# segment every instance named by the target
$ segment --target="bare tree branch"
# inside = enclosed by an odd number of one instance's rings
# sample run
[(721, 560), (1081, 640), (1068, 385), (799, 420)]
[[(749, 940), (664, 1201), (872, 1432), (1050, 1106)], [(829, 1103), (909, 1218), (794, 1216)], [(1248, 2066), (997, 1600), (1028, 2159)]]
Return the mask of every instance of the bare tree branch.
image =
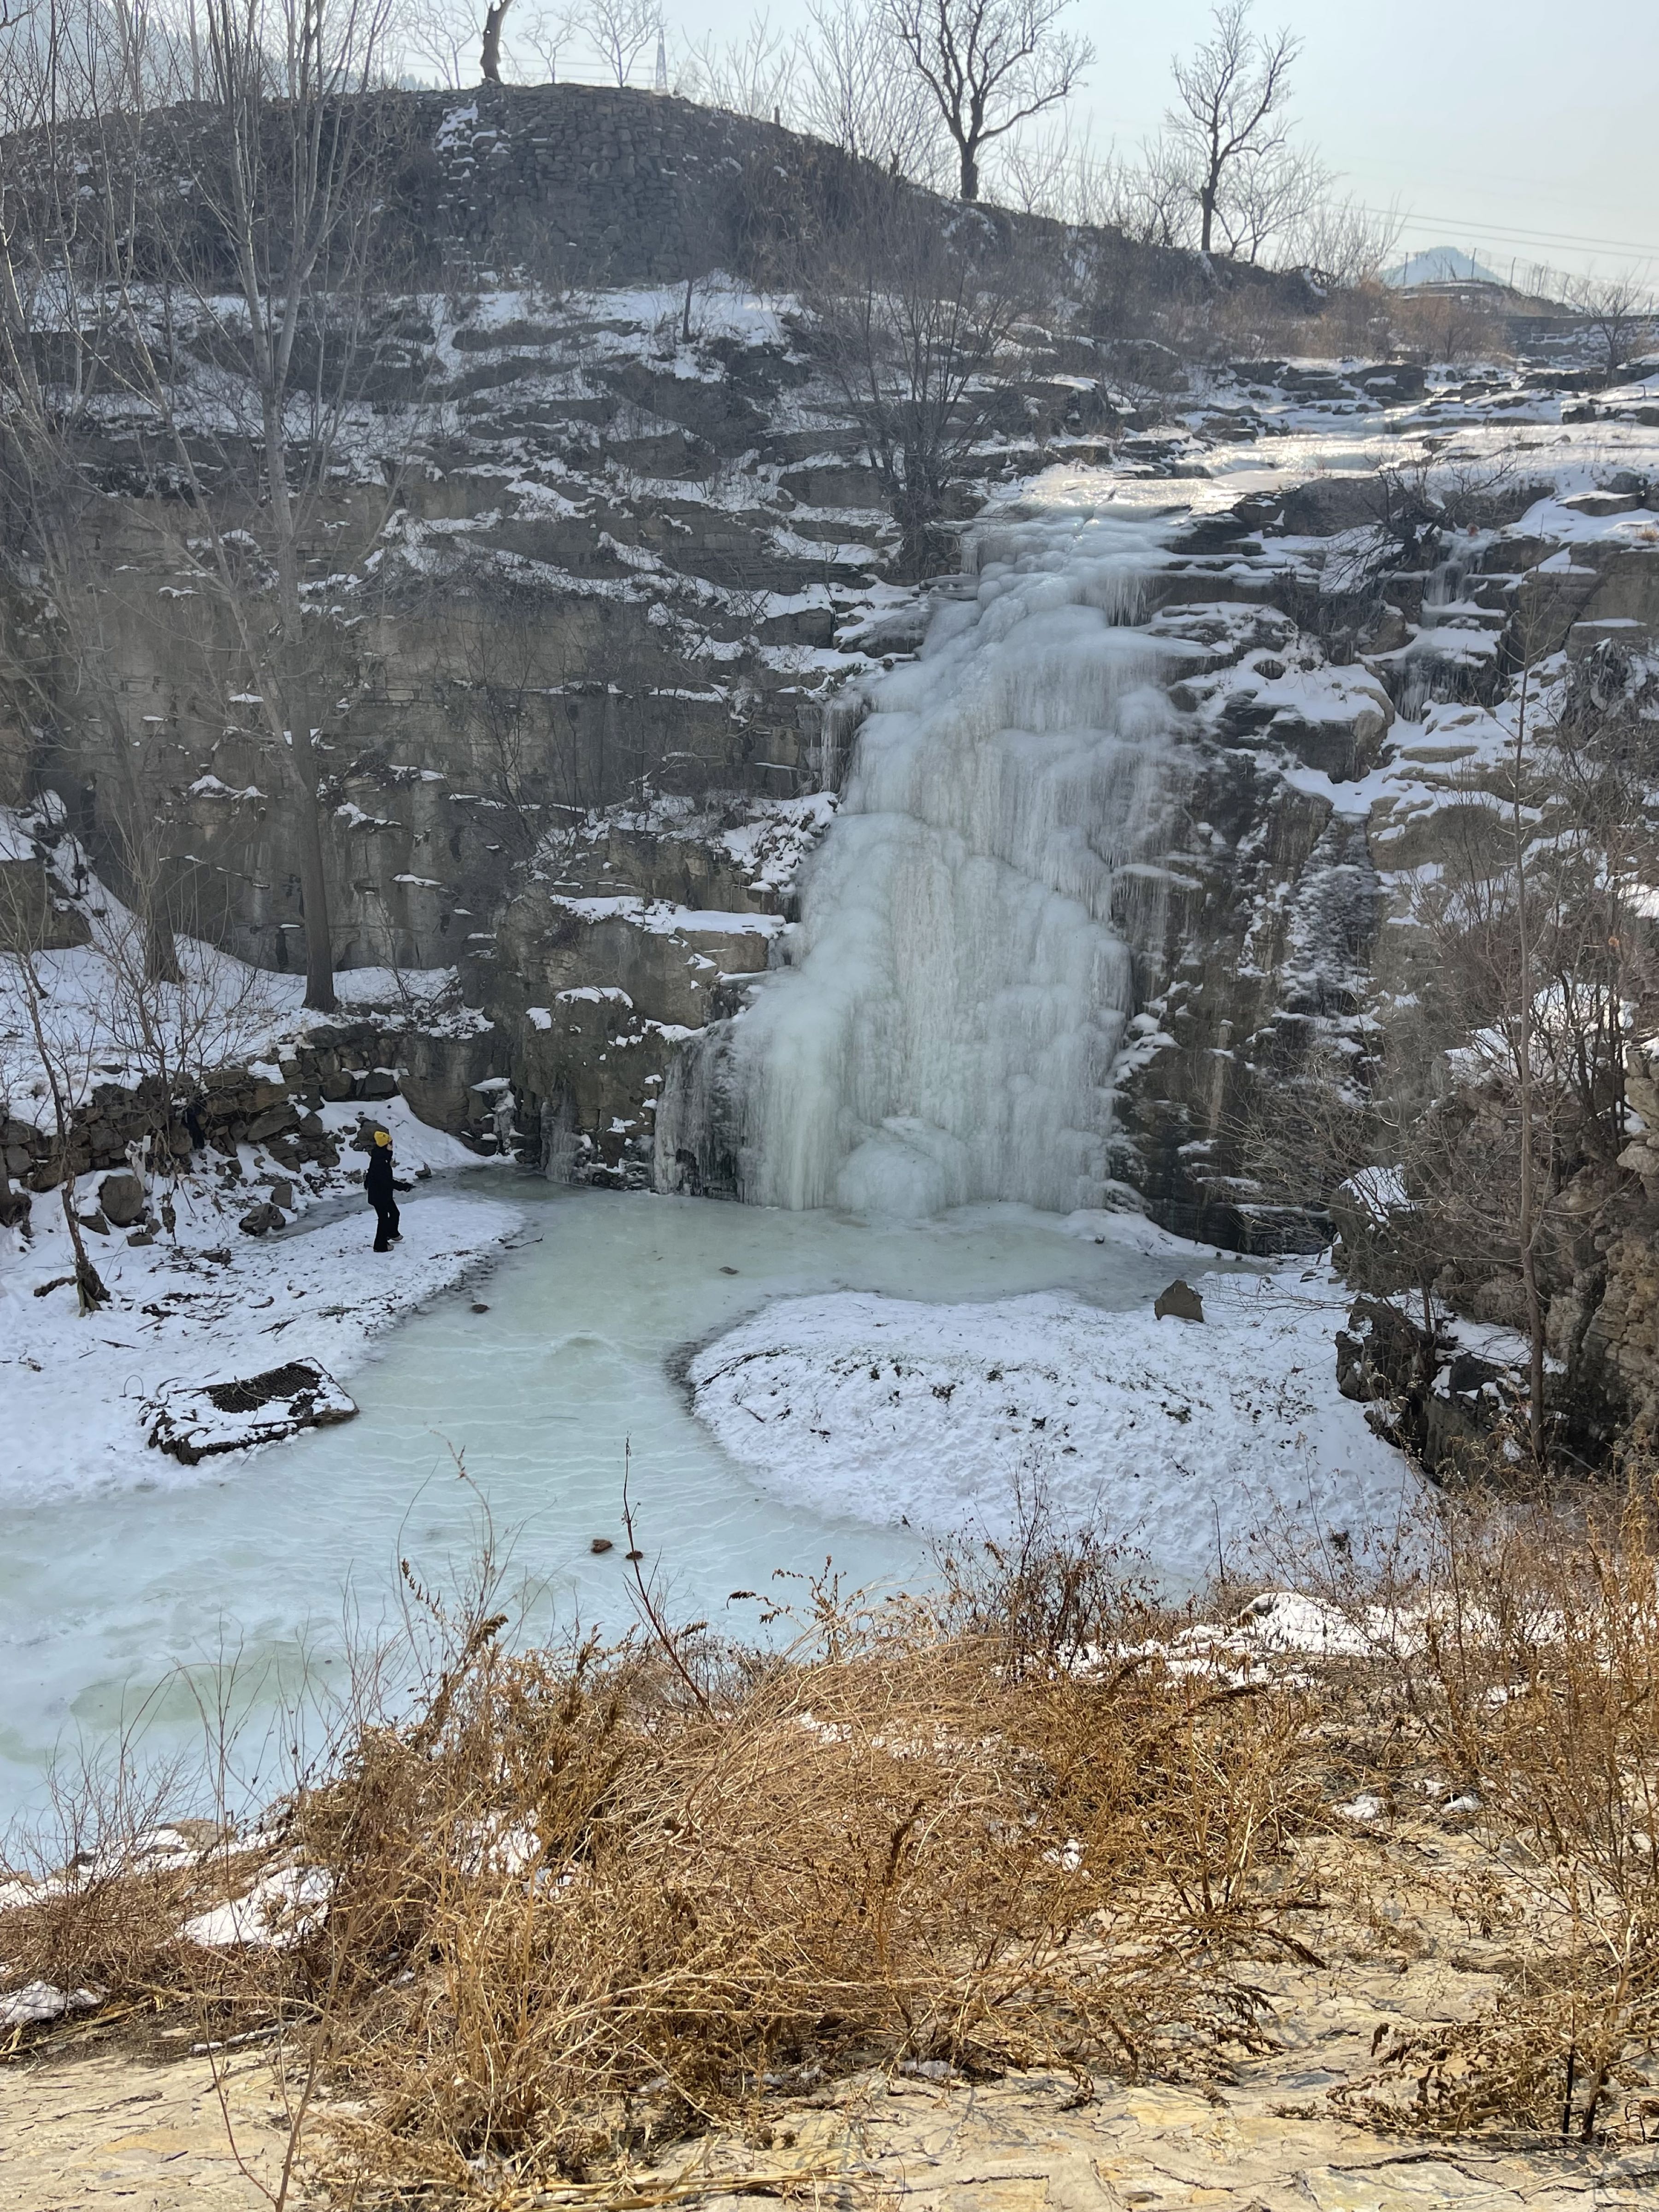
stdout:
[(1070, 0), (885, 0), (890, 25), (911, 67), (930, 92), (958, 155), (960, 198), (971, 203), (981, 196), (981, 151), (989, 143), (1066, 99), (1095, 57), (1094, 46), (1060, 27)]
[(1300, 51), (1300, 41), (1283, 29), (1272, 39), (1253, 37), (1248, 27), (1251, 0), (1223, 0), (1212, 11), (1215, 34), (1188, 59), (1176, 58), (1172, 65), (1180, 103), (1167, 116), (1168, 129), (1191, 160), (1200, 217), (1200, 251), (1212, 252), (1219, 207), (1239, 173), (1267, 161), (1284, 149), (1287, 139), (1284, 109), (1291, 68)]

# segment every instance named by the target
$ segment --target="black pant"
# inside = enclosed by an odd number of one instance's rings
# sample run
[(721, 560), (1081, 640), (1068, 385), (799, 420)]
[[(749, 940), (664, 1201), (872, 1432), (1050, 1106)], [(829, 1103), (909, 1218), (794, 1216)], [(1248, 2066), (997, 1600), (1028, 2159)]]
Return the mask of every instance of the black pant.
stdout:
[(377, 1217), (377, 1232), (374, 1249), (378, 1252), (388, 1250), (391, 1239), (400, 1236), (400, 1216), (395, 1196), (388, 1193), (385, 1197), (370, 1199)]

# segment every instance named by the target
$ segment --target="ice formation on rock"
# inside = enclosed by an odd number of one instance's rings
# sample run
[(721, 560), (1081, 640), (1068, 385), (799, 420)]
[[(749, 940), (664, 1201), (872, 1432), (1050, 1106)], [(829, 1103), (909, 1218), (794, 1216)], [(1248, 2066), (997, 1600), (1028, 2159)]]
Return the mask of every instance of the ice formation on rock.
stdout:
[[(1159, 644), (1131, 625), (1162, 538), (1144, 518), (1073, 512), (1006, 525), (980, 540), (976, 592), (939, 608), (920, 658), (881, 678), (860, 732), (843, 805), (804, 883), (802, 918), (787, 945), (790, 964), (763, 982), (723, 1044), (742, 1196), (757, 1203), (918, 1216), (976, 1200), (1012, 1200), (1060, 1211), (1097, 1205), (1109, 1173), (1110, 1072), (1133, 1000), (1132, 954), (1120, 927), (1127, 902), (1157, 888), (1157, 872), (1136, 867), (1152, 845), (1170, 760), (1170, 712), (1159, 677)], [(707, 1071), (684, 1094), (707, 1093)]]

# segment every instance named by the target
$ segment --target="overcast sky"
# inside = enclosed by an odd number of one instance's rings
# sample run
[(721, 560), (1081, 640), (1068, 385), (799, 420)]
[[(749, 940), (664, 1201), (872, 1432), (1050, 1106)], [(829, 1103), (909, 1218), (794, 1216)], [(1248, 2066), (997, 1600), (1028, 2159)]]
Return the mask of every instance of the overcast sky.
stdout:
[[(1396, 198), (1410, 217), (1404, 247), (1449, 244), (1472, 250), (1501, 275), (1540, 260), (1577, 270), (1635, 269), (1659, 282), (1659, 0), (1257, 0), (1256, 21), (1265, 27), (1285, 23), (1305, 41), (1295, 82), (1300, 124), (1357, 197), (1382, 208)], [(1078, 1), (1072, 18), (1102, 52), (1077, 105), (1092, 118), (1096, 137), (1128, 149), (1158, 127), (1168, 96), (1170, 54), (1202, 37), (1210, 15), (1206, 0)], [(755, 12), (741, 0), (665, 0), (669, 30), (686, 40), (738, 33)], [(805, 21), (803, 0), (773, 0), (774, 22)]]

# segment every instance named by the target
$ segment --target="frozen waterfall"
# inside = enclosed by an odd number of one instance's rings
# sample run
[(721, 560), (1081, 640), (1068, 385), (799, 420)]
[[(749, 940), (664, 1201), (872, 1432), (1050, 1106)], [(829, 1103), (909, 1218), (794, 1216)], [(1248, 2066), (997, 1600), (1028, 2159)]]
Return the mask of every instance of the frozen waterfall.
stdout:
[(799, 1209), (832, 1205), (888, 1215), (915, 1216), (979, 1200), (1013, 1200), (1057, 1211), (1098, 1204), (1109, 1172), (1110, 1073), (1133, 1003), (1133, 959), (1114, 917), (1157, 829), (1170, 752), (1158, 643), (1132, 628), (1162, 536), (1145, 518), (1073, 513), (1005, 525), (979, 541), (977, 590), (935, 613), (920, 658), (878, 680), (858, 738), (842, 809), (803, 882), (802, 918), (785, 940), (788, 964), (767, 978), (702, 1066), (686, 1069), (660, 1137), (718, 1110), (728, 1121), (737, 1187), (750, 1201)]

